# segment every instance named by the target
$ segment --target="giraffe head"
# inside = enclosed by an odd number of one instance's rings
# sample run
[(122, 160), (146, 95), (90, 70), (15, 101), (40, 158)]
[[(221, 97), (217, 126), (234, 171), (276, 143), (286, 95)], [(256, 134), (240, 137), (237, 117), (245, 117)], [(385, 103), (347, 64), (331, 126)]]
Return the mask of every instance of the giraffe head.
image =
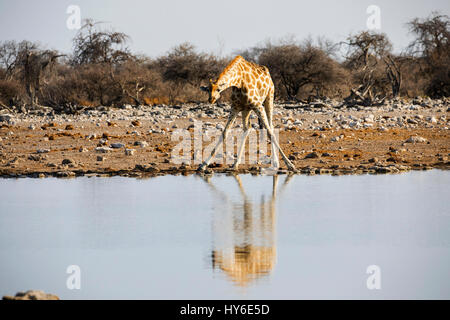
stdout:
[(200, 89), (208, 93), (209, 95), (208, 99), (209, 103), (213, 104), (214, 103), (220, 98), (221, 89), (223, 86), (224, 85), (220, 85), (216, 82), (210, 79), (210, 82), (208, 86), (201, 86)]

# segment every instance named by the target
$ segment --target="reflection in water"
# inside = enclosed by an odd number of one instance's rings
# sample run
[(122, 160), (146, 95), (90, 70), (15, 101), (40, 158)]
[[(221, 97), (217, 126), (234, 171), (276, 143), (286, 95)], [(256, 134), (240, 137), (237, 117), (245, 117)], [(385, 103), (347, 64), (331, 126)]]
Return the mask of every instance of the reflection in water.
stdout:
[[(240, 190), (241, 200), (237, 203), (233, 202), (226, 194), (215, 187), (208, 176), (204, 178), (214, 193), (218, 195), (221, 200), (221, 204), (213, 219), (213, 231), (212, 268), (222, 270), (231, 280), (234, 284), (244, 287), (249, 285), (252, 281), (269, 274), (273, 270), (276, 259), (276, 219), (275, 204), (277, 193), (278, 175), (273, 176), (272, 192), (268, 200), (263, 194), (258, 204), (253, 204), (246, 192), (240, 177), (234, 176)], [(283, 188), (285, 187), (293, 175), (289, 175), (284, 179)]]

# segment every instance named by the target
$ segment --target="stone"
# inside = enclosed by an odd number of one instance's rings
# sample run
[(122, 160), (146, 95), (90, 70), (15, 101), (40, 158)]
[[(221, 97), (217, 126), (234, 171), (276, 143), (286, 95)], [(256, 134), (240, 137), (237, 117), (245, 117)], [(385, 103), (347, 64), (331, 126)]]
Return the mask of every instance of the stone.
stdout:
[(371, 114), (370, 115), (365, 118), (364, 117), (364, 122), (374, 122), (374, 116), (375, 115)]
[(42, 291), (38, 290), (28, 290), (30, 291), (23, 292), (19, 292), (14, 296), (3, 296), (3, 300), (59, 300), (59, 297), (53, 294), (48, 294)]
[(123, 148), (125, 145), (121, 143), (111, 143), (110, 147), (111, 145), (111, 149), (112, 148), (116, 149)]
[(9, 114), (0, 114), (0, 122), (8, 122), (8, 123), (13, 120), (13, 116)]
[(136, 164), (135, 166), (135, 170), (140, 171), (148, 172), (153, 173), (159, 172), (160, 171), (159, 169), (155, 167), (150, 165), (146, 165)]
[(130, 156), (135, 154), (135, 150), (133, 149), (125, 149), (125, 155)]
[(427, 120), (428, 121), (431, 123), (437, 123), (437, 119), (434, 117), (428, 117)]
[(378, 166), (380, 167), (376, 167), (375, 170), (378, 173), (388, 173), (392, 172), (392, 168), (390, 167), (382, 167)]
[(71, 159), (65, 158), (67, 159), (63, 159), (62, 162), (62, 164), (65, 165), (73, 164), (75, 162)]
[(307, 154), (305, 157), (305, 159), (319, 158), (320, 156), (315, 152), (314, 152)]
[(114, 149), (107, 147), (99, 147), (95, 148), (95, 151), (98, 153), (107, 153), (112, 151)]
[(67, 178), (76, 176), (77, 175), (73, 172), (69, 171), (61, 171), (56, 173), (56, 177), (61, 178)]
[(336, 142), (340, 140), (340, 137), (338, 136), (334, 136), (336, 137), (332, 137), (330, 140), (330, 142)]
[(149, 144), (145, 141), (136, 141), (135, 143), (134, 141), (134, 146), (141, 146), (139, 147), (144, 148), (148, 146)]
[(94, 134), (87, 135), (85, 138), (89, 140), (96, 139), (97, 137), (97, 136), (94, 132)]
[(412, 136), (404, 142), (409, 143), (426, 143), (427, 141), (427, 139), (419, 136)]
[(41, 156), (31, 154), (30, 156), (29, 154), (28, 160), (36, 161), (40, 161), (42, 159)]

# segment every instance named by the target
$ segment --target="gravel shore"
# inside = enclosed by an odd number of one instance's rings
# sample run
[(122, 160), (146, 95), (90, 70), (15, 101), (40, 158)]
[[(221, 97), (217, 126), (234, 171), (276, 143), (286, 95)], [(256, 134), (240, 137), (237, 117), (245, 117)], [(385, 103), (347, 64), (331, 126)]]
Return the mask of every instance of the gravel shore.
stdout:
[[(199, 103), (174, 106), (150, 106), (86, 109), (75, 115), (56, 114), (50, 109), (35, 110), (27, 113), (9, 113), (4, 110), (0, 113), (0, 176), (5, 177), (72, 177), (86, 175), (142, 177), (169, 174), (194, 174), (198, 164), (174, 164), (170, 157), (177, 140), (172, 142), (172, 133), (178, 129), (192, 129), (194, 121), (202, 121), (203, 128), (223, 129), (230, 108), (228, 104), (213, 105)], [(411, 170), (424, 170), (434, 168), (449, 169), (450, 127), (449, 117), (450, 99), (435, 100), (427, 99), (395, 99), (375, 107), (347, 106), (341, 101), (328, 100), (306, 104), (276, 104), (274, 114), (274, 125), (278, 129), (281, 146), (301, 174), (333, 174), (396, 173)], [(242, 163), (238, 173), (260, 173), (261, 168), (269, 165)], [(227, 172), (230, 164), (212, 164), (206, 173)], [(243, 127), (239, 117), (233, 127)], [(253, 116), (251, 122), (256, 126), (257, 120)]]

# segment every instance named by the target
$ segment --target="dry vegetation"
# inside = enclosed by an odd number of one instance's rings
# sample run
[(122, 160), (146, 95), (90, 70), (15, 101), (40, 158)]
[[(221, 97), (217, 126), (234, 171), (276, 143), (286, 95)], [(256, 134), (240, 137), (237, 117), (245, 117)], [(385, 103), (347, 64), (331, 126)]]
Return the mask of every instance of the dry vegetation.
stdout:
[[(52, 107), (57, 112), (72, 112), (77, 109), (100, 106), (172, 104), (205, 100), (199, 88), (201, 83), (217, 76), (229, 59), (197, 52), (191, 44), (185, 43), (174, 48), (165, 55), (154, 59), (132, 54), (127, 47), (128, 35), (118, 32), (104, 30), (92, 20), (86, 20), (84, 26), (73, 40), (73, 51), (70, 55), (42, 48), (38, 43), (6, 41), (0, 43), (0, 107), (17, 111), (24, 111), (42, 106)], [(392, 45), (385, 34), (365, 31), (349, 36), (345, 41), (335, 44), (328, 41), (319, 41), (316, 45), (311, 39), (300, 43), (293, 41), (269, 43), (238, 52), (246, 58), (269, 67), (276, 86), (278, 100), (312, 100), (326, 97), (345, 98), (347, 103), (356, 103), (364, 105), (375, 105), (387, 97), (404, 96), (408, 97), (423, 96), (435, 97), (450, 96), (450, 78), (449, 17), (435, 13), (426, 19), (414, 19), (408, 25), (410, 31), (416, 38), (403, 53), (398, 55), (392, 53)], [(338, 57), (337, 52), (347, 51), (344, 57)]]

